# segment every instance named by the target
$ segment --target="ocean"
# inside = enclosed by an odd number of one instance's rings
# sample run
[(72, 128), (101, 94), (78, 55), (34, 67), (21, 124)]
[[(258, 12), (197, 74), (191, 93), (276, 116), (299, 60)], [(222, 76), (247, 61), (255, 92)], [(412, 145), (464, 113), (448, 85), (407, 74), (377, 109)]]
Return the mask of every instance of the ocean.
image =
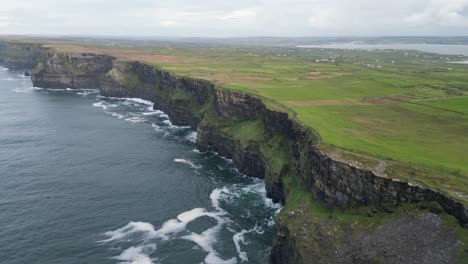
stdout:
[(274, 218), (281, 208), (266, 197), (263, 181), (240, 174), (230, 161), (212, 152), (199, 152), (195, 147), (196, 132), (190, 128), (174, 126), (167, 115), (153, 108), (152, 103), (136, 98), (102, 98), (96, 90), (58, 90), (34, 88), (29, 78), (23, 76), (24, 71), (16, 71), (0, 68), (0, 264), (41, 263), (228, 263), (266, 263), (274, 230)]

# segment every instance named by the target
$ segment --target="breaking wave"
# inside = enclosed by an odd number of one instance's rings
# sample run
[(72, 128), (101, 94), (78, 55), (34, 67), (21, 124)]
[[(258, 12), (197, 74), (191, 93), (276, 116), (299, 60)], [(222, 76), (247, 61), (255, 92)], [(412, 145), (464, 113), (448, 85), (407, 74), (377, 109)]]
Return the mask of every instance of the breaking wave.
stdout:
[[(237, 216), (235, 212), (231, 212), (231, 205), (239, 201), (245, 200), (250, 204), (253, 194), (259, 196), (263, 202), (262, 209), (266, 204), (273, 212), (272, 218), (277, 212), (279, 205), (272, 204), (260, 189), (264, 188), (264, 184), (258, 180), (254, 180), (253, 184), (246, 185), (238, 184), (216, 188), (210, 194), (211, 208), (195, 208), (181, 213), (174, 218), (166, 221), (157, 229), (150, 223), (144, 222), (130, 222), (126, 225), (118, 229), (103, 233), (107, 238), (98, 242), (105, 244), (110, 244), (114, 246), (132, 241), (132, 245), (123, 250), (115, 259), (132, 263), (154, 263), (158, 256), (157, 250), (159, 246), (172, 241), (183, 240), (192, 242), (199, 247), (194, 248), (205, 252), (204, 264), (231, 264), (249, 261), (249, 257), (245, 247), (251, 243), (247, 235), (263, 235), (271, 218), (259, 219), (254, 218), (257, 222), (250, 228), (240, 228), (239, 224), (234, 220)], [(217, 249), (219, 245), (221, 232), (230, 232), (232, 236), (232, 246), (237, 255), (226, 255), (220, 254)], [(190, 230), (189, 224), (202, 217), (207, 217), (215, 221), (212, 225), (200, 232)], [(257, 206), (254, 202), (251, 207)]]
[(192, 161), (185, 159), (181, 159), (177, 158), (173, 160), (176, 161), (174, 162), (186, 164), (191, 165), (189, 166), (195, 169), (200, 169), (203, 167), (200, 165), (195, 165)]

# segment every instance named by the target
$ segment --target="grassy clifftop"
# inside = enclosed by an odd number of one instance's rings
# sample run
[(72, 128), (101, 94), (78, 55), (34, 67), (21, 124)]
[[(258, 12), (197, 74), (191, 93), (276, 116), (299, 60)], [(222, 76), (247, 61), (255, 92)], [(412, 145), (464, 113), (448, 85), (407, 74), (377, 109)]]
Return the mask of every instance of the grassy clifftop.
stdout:
[(449, 63), (450, 61), (467, 60), (463, 57), (439, 55), (412, 51), (357, 51), (262, 47), (257, 48), (210, 46), (195, 46), (170, 43), (132, 46), (106, 45), (94, 43), (48, 43), (48, 46), (58, 51), (108, 54), (123, 59), (144, 61), (176, 74), (215, 82), (227, 89), (234, 89), (268, 98), (295, 112), (302, 123), (317, 130), (323, 140), (322, 149), (338, 159), (352, 163), (356, 166), (368, 168), (379, 174), (418, 184), (423, 184), (448, 193), (465, 203), (468, 198), (468, 163), (465, 156), (468, 151), (468, 87), (468, 65)]

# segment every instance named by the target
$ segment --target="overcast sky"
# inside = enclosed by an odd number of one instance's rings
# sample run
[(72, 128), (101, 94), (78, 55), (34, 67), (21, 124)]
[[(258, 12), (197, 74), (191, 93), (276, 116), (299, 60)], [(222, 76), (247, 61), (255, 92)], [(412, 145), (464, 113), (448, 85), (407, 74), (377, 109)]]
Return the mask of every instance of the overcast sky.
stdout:
[(147, 36), (193, 36), (218, 37), (241, 36), (325, 36), (422, 35), (468, 35), (468, 0), (195, 0), (170, 0), (166, 1), (156, 0), (0, 0), (0, 34), (40, 34), (69, 35), (73, 34)]

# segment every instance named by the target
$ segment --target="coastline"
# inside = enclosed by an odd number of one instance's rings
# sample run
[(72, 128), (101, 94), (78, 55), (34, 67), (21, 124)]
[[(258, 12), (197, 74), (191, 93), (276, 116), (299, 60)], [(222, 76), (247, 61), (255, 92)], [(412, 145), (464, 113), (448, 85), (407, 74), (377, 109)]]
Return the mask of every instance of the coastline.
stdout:
[[(175, 125), (188, 125), (197, 130), (197, 145), (200, 150), (213, 150), (228, 158), (232, 159), (239, 171), (248, 175), (264, 179), (268, 196), (276, 202), (286, 203), (286, 210), (278, 217), (285, 219), (298, 208), (288, 209), (289, 200), (296, 193), (307, 192), (325, 208), (359, 208), (369, 206), (378, 214), (382, 211), (386, 213), (401, 205), (424, 203), (436, 203), (421, 210), (431, 210), (438, 206), (457, 218), (461, 225), (468, 225), (468, 210), (466, 206), (438, 191), (379, 176), (374, 173), (334, 159), (322, 151), (317, 146), (318, 139), (314, 131), (305, 127), (287, 113), (271, 109), (261, 98), (245, 93), (224, 89), (208, 81), (176, 76), (150, 65), (135, 61), (122, 61), (108, 55), (55, 53), (37, 46), (27, 47), (34, 55), (7, 60), (11, 64), (20, 68), (26, 65), (34, 65), (36, 69), (32, 74), (33, 86), (62, 89), (98, 88), (103, 96), (120, 97), (135, 97), (154, 102), (154, 108), (166, 112)], [(272, 252), (272, 263), (304, 262), (306, 258), (298, 245), (300, 242), (287, 222), (277, 221), (278, 232)]]

